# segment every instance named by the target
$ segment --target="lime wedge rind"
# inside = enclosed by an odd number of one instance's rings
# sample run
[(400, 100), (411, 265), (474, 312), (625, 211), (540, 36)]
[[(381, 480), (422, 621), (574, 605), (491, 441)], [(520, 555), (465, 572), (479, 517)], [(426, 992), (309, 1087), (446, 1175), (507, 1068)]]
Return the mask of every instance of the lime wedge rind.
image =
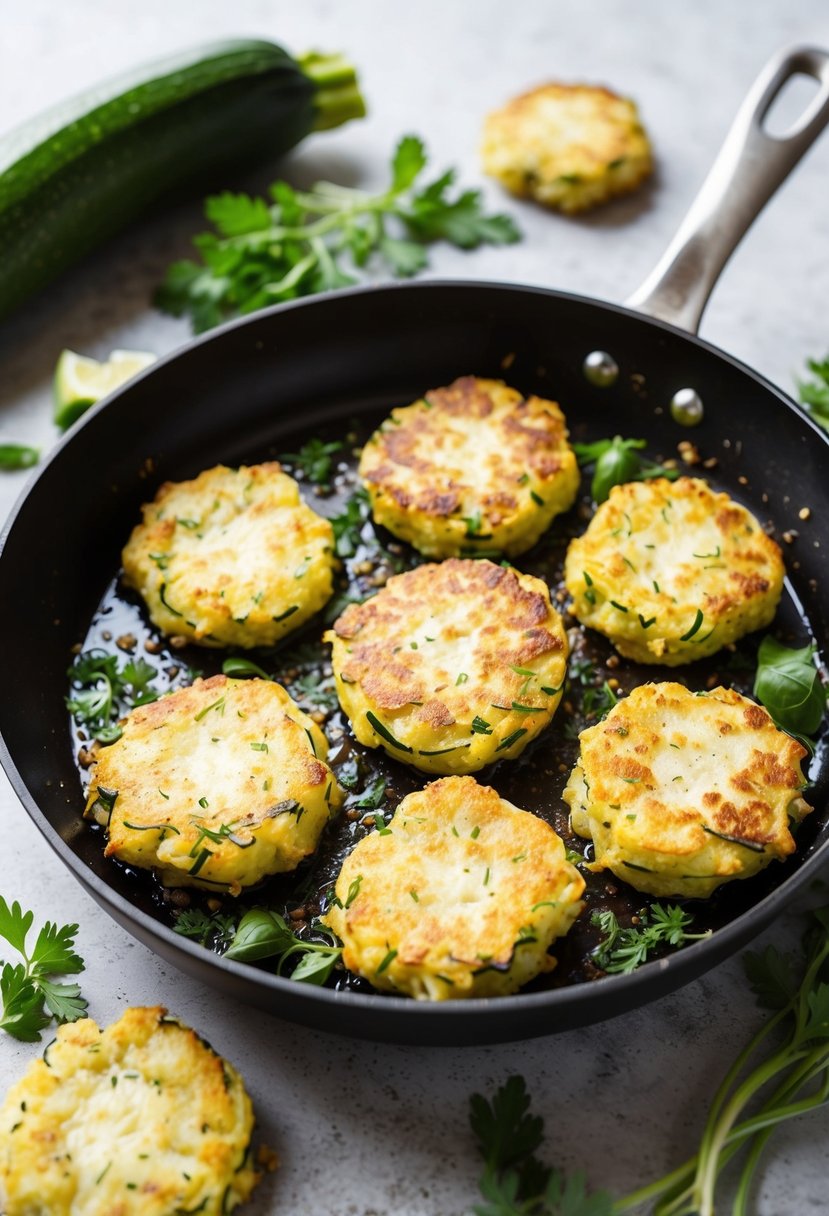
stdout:
[(53, 380), (54, 422), (61, 429), (65, 429), (73, 423), (93, 404), (123, 384), (156, 360), (156, 356), (149, 352), (126, 350), (114, 350), (107, 361), (102, 362), (65, 348), (58, 359)]

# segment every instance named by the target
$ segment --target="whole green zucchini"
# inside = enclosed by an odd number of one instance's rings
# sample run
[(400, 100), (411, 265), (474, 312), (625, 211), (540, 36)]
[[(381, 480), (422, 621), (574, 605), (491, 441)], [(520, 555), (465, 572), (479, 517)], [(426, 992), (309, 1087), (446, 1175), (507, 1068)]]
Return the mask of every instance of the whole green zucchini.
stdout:
[(208, 189), (226, 187), (225, 171), (280, 156), (313, 130), (335, 126), (366, 112), (353, 67), (340, 56), (312, 54), (296, 60), (280, 47), (266, 41), (234, 40), (204, 46), (147, 64), (46, 111), (0, 139), (0, 319), (72, 263), (141, 214), (156, 200), (186, 185)]

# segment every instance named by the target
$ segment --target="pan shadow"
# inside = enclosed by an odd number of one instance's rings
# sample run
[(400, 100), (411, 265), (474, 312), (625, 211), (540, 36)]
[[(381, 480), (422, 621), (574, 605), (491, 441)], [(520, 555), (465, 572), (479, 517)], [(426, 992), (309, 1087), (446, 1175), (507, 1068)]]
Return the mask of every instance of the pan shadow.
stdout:
[[(229, 178), (223, 187), (168, 199), (46, 287), (0, 324), (0, 366), (4, 367), (0, 388), (0, 411), (32, 393), (48, 390), (60, 350), (66, 348), (104, 356), (108, 346), (123, 345), (124, 339), (114, 335), (109, 345), (105, 340), (108, 334), (117, 335), (153, 309), (152, 297), (171, 262), (195, 256), (191, 238), (209, 228), (203, 213), (203, 201), (208, 193), (220, 193), (222, 189), (263, 195), (270, 183), (282, 177), (297, 189), (305, 190), (321, 178), (349, 186), (358, 184), (364, 173), (359, 162), (335, 152), (325, 153), (302, 150), (269, 166)], [(157, 312), (147, 325), (160, 354), (174, 348), (192, 336), (181, 322)]]

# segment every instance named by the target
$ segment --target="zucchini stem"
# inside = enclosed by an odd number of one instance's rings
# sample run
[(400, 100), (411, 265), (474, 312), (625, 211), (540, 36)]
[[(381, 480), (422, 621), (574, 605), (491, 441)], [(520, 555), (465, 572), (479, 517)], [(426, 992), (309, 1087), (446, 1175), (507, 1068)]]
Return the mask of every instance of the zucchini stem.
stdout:
[(355, 66), (341, 54), (326, 54), (318, 52), (308, 52), (296, 58), (301, 71), (313, 82), (316, 91), (314, 100), (316, 112), (313, 130), (327, 130), (364, 116), (366, 112), (365, 101), (360, 90)]

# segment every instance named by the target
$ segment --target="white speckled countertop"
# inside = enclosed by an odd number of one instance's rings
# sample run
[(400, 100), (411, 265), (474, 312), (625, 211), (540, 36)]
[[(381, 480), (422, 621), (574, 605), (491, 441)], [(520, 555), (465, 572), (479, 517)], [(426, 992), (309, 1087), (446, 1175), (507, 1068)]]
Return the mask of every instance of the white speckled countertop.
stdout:
[[(547, 285), (622, 300), (656, 261), (691, 200), (749, 83), (774, 49), (797, 42), (829, 46), (829, 12), (822, 0), (757, 0), (750, 6), (703, 0), (681, 6), (658, 0), (521, 0), (418, 0), (406, 6), (375, 0), (309, 0), (291, 5), (268, 0), (123, 0), (117, 5), (98, 0), (30, 0), (24, 5), (0, 4), (0, 127), (6, 128), (100, 78), (161, 52), (226, 35), (266, 36), (293, 48), (343, 49), (359, 66), (371, 116), (364, 122), (310, 139), (279, 167), (281, 174), (305, 183), (319, 176), (380, 184), (391, 147), (402, 132), (417, 131), (427, 140), (435, 168), (456, 164), (463, 183), (480, 184), (476, 148), (482, 115), (507, 97), (547, 78), (605, 83), (637, 98), (656, 149), (660, 167), (654, 184), (635, 197), (573, 222), (505, 199), (488, 183), (488, 198), (518, 215), (526, 240), (506, 250), (434, 250), (431, 273)], [(0, 891), (46, 918), (77, 921), (91, 1016), (106, 1024), (130, 1004), (162, 1002), (195, 1027), (243, 1071), (255, 1102), (264, 1138), (283, 1160), (246, 1212), (298, 1216), (462, 1216), (475, 1200), (478, 1163), (466, 1120), (469, 1093), (492, 1090), (513, 1072), (526, 1076), (538, 1111), (547, 1117), (549, 1155), (564, 1169), (585, 1168), (592, 1184), (620, 1194), (662, 1174), (694, 1151), (708, 1101), (723, 1070), (759, 1019), (737, 959), (642, 1011), (587, 1029), (515, 1045), (457, 1050), (389, 1047), (310, 1032), (253, 1011), (180, 974), (126, 934), (91, 900), (47, 847), (0, 774)], [(101, 357), (117, 346), (168, 352), (188, 339), (187, 325), (152, 311), (148, 298), (169, 261), (187, 252), (189, 235), (201, 226), (195, 199), (125, 233), (0, 327), (0, 442), (53, 443), (49, 384), (56, 356), (64, 346)], [(829, 132), (793, 174), (736, 253), (704, 319), (702, 334), (790, 391), (804, 358), (829, 348)], [(777, 1134), (757, 1207), (760, 1216), (827, 1212), (827, 1111)], [(38, 1049), (0, 1035), (0, 1091), (19, 1076)], [(0, 518), (5, 518), (26, 476), (0, 474)], [(794, 916), (773, 931), (782, 939), (798, 930)]]

